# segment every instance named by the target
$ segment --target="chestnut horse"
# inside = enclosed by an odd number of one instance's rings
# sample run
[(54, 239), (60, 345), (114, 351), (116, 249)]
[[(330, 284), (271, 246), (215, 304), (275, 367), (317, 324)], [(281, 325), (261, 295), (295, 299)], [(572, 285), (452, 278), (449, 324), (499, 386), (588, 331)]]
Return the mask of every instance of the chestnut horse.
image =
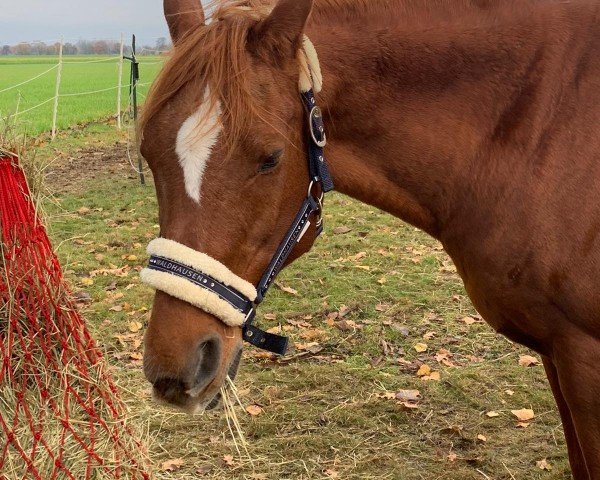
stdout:
[[(221, 0), (207, 24), (199, 0), (165, 0), (165, 12), (175, 47), (148, 100), (141, 128), (143, 154), (153, 171), (159, 203), (161, 236), (205, 257), (243, 287), (257, 284), (295, 217), (308, 188), (306, 112), (297, 90), (304, 33), (317, 49), (324, 85), (317, 99), (323, 110), (329, 136), (326, 154), (337, 190), (399, 217), (438, 239), (455, 263), (475, 307), (495, 330), (541, 354), (562, 419), (575, 479), (600, 479), (600, 295), (596, 290), (600, 277), (600, 32), (599, 2), (591, 0), (280, 0), (265, 8), (262, 0)], [(242, 342), (240, 324), (224, 322), (208, 307), (204, 310), (182, 300), (172, 293), (157, 292), (145, 343), (145, 373), (158, 398), (191, 411), (213, 403), (222, 382), (237, 370)], [(310, 250), (316, 236), (314, 221), (287, 262)]]

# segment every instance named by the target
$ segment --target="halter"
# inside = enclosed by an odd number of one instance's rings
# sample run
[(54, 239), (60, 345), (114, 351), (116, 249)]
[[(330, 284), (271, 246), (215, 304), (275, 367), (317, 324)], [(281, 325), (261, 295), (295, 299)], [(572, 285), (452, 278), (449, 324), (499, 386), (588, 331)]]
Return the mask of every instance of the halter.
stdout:
[(308, 167), (309, 174), (307, 195), (283, 240), (277, 249), (261, 279), (255, 287), (229, 270), (224, 265), (208, 256), (171, 240), (160, 238), (150, 243), (148, 250), (150, 256), (149, 265), (140, 274), (143, 282), (206, 311), (220, 319), (229, 326), (240, 326), (245, 341), (261, 349), (281, 355), (286, 353), (289, 338), (267, 332), (254, 325), (257, 307), (261, 304), (270, 288), (296, 246), (303, 239), (314, 218), (317, 238), (323, 232), (322, 214), (324, 195), (335, 188), (323, 153), (327, 142), (321, 109), (317, 106), (314, 91), (319, 91), (322, 83), (316, 52), (309, 40), (305, 36), (304, 47), (301, 52), (301, 73), (300, 84), (301, 96), (307, 119)]

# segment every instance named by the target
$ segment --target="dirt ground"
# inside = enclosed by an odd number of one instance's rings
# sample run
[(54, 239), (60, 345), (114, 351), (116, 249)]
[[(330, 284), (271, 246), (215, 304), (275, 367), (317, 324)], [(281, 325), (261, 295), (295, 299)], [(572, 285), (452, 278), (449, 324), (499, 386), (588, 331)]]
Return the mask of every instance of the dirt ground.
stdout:
[(45, 182), (49, 190), (54, 192), (73, 191), (95, 181), (108, 177), (122, 176), (132, 179), (136, 178), (136, 173), (130, 165), (127, 156), (127, 142), (123, 141), (103, 148), (99, 151), (93, 147), (78, 149), (70, 154), (65, 153), (59, 157), (48, 167), (45, 177)]

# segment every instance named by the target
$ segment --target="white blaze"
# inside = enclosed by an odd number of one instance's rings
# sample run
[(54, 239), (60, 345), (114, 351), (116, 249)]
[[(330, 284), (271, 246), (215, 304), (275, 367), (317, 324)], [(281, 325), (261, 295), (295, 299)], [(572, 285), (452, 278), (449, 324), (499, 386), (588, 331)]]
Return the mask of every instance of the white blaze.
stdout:
[(202, 181), (206, 166), (218, 137), (222, 128), (221, 122), (219, 121), (221, 109), (218, 103), (214, 106), (213, 110), (209, 112), (210, 104), (208, 92), (201, 107), (185, 121), (178, 132), (175, 149), (179, 158), (179, 162), (183, 170), (186, 192), (195, 202), (200, 203)]

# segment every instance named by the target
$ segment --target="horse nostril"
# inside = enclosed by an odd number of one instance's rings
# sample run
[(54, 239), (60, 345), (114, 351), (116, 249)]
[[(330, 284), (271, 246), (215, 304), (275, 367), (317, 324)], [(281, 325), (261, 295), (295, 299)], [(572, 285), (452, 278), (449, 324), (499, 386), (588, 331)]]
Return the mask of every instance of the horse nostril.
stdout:
[(180, 380), (169, 378), (164, 378), (158, 380), (154, 385), (155, 391), (159, 394), (160, 398), (170, 403), (178, 405), (182, 403), (183, 397), (185, 397), (186, 385)]
[(198, 397), (206, 390), (217, 376), (221, 364), (222, 348), (220, 341), (216, 336), (205, 341), (201, 342), (190, 357), (189, 362), (182, 375), (167, 376), (160, 378), (154, 382), (154, 390), (157, 398), (170, 404), (185, 407), (189, 405), (193, 398)]
[(217, 375), (220, 363), (221, 351), (221, 346), (219, 340), (215, 338), (204, 342), (199, 345), (197, 352), (195, 375), (191, 382), (191, 389), (190, 394), (194, 395), (205, 389), (214, 379)]

